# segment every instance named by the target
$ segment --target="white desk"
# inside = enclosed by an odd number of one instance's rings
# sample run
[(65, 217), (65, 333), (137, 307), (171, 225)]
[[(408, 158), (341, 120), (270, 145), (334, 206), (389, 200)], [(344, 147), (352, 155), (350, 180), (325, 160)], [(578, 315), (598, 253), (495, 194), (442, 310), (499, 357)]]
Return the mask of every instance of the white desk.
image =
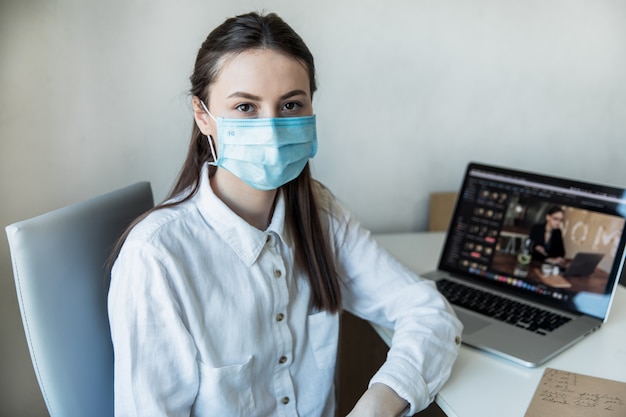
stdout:
[[(522, 417), (533, 395), (545, 368), (548, 367), (626, 382), (626, 288), (619, 286), (608, 321), (599, 330), (556, 357), (541, 367), (530, 369), (463, 345), (458, 359), (453, 368), (452, 375), (437, 397), (436, 402), (449, 417)], [(424, 273), (436, 267), (444, 238), (443, 233), (376, 234), (378, 242), (417, 272)], [(388, 345), (392, 337), (389, 330), (375, 326), (375, 329)]]

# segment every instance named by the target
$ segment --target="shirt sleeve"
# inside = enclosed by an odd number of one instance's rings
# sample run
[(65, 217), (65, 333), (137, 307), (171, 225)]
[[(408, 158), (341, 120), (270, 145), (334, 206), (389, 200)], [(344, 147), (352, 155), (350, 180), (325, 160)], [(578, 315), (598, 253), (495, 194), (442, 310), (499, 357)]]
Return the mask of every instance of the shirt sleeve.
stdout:
[(370, 385), (377, 382), (385, 384), (410, 403), (409, 416), (428, 406), (450, 375), (452, 366), (458, 354), (462, 327), (449, 305), (432, 282), (421, 278), (378, 244), (368, 231), (361, 226), (345, 209), (334, 203), (334, 238), (336, 260), (342, 282), (344, 308), (359, 317), (394, 330), (394, 335), (386, 361), (370, 381)]
[(154, 416), (189, 416), (199, 387), (199, 373), (196, 358), (196, 348), (186, 327), (175, 292), (168, 280), (166, 269), (160, 261), (161, 257), (150, 246), (127, 241), (114, 266), (108, 298), (108, 308), (114, 351), (114, 397), (116, 417)]

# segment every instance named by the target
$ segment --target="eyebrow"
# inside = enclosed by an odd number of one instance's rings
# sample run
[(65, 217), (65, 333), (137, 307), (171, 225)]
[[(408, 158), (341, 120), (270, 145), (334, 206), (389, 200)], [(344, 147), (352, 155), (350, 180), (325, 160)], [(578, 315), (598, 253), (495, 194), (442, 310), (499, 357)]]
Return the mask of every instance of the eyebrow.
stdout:
[(307, 93), (303, 90), (294, 90), (292, 91), (287, 93), (280, 97), (283, 99), (283, 100), (294, 96), (302, 95), (307, 96)]
[[(236, 92), (231, 94), (226, 98), (233, 98), (235, 97), (244, 98), (255, 101), (262, 101), (261, 97), (249, 93), (243, 92)], [(294, 96), (303, 95), (308, 95), (304, 90), (294, 90), (285, 94), (280, 97), (281, 100), (287, 99)]]

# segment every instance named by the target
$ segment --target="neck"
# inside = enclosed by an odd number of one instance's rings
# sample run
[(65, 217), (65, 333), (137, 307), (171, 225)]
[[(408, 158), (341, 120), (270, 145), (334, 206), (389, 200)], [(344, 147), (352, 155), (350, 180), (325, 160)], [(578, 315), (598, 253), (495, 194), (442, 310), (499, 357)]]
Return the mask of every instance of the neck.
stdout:
[(228, 171), (218, 168), (211, 179), (211, 186), (214, 192), (231, 210), (248, 223), (260, 230), (265, 230), (269, 225), (273, 212), (276, 194), (276, 190), (263, 191), (253, 188)]

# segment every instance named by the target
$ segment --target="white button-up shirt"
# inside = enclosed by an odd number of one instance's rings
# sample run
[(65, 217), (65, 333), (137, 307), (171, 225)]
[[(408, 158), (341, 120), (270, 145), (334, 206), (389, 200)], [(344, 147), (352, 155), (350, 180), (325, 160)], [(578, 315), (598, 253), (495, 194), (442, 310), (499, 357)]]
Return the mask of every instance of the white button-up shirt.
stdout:
[[(128, 416), (316, 416), (333, 417), (335, 408), (334, 379), (339, 327), (338, 315), (310, 310), (310, 290), (307, 277), (294, 268), (294, 246), (285, 224), (285, 201), (279, 192), (270, 226), (264, 231), (256, 229), (234, 214), (212, 191), (205, 168), (198, 193), (188, 201), (174, 207), (155, 211), (137, 225), (129, 235), (113, 268), (108, 305), (115, 356), (115, 412), (117, 417)], [(387, 360), (371, 381), (386, 384), (411, 404), (410, 414), (427, 406), (446, 380), (457, 354), (461, 326), (449, 307), (430, 282), (422, 280), (378, 245), (368, 232), (322, 187), (317, 187), (322, 215), (340, 277), (344, 308), (360, 317), (395, 329), (395, 334)]]

